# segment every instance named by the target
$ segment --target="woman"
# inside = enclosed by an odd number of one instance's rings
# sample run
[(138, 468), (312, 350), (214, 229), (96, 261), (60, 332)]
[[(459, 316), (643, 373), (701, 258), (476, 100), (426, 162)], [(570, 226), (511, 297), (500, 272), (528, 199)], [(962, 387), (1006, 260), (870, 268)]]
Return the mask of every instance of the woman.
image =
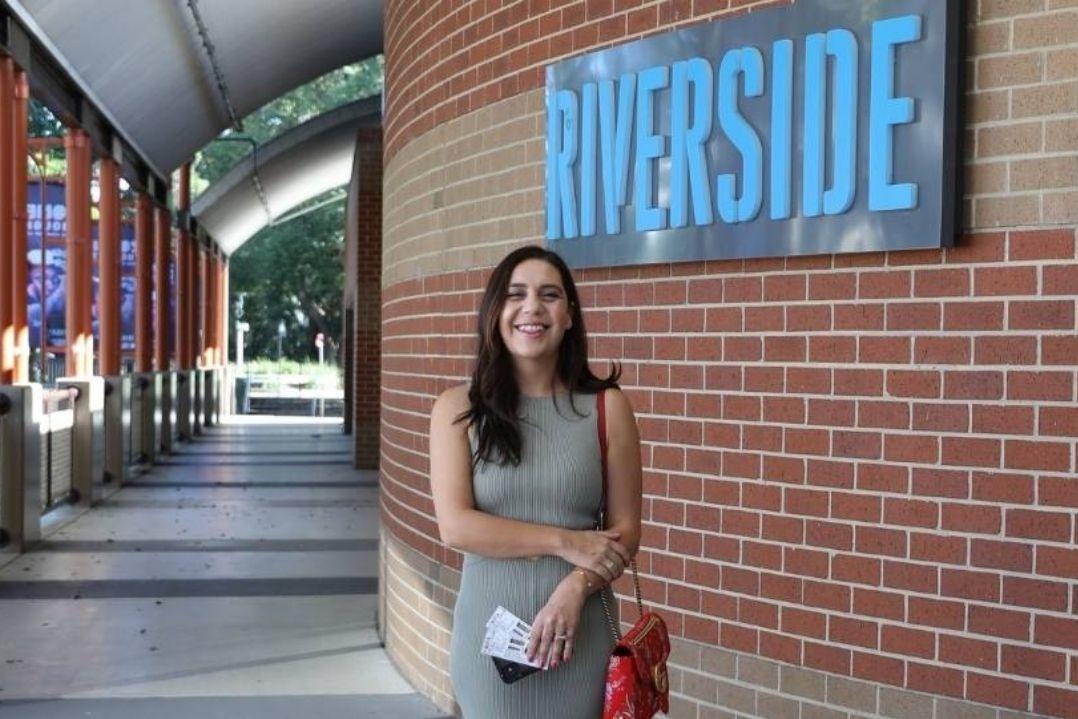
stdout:
[[(456, 697), (466, 719), (595, 719), (601, 715), (607, 662), (614, 641), (598, 592), (605, 591), (616, 621), (616, 607), (607, 585), (621, 574), (638, 547), (640, 531), (641, 475), (639, 440), (632, 408), (616, 383), (618, 370), (604, 380), (595, 376), (588, 367), (586, 335), (578, 295), (569, 270), (560, 256), (533, 245), (511, 252), (493, 271), (480, 306), (478, 354), (471, 382), (445, 391), (432, 409), (430, 447), (432, 492), (442, 542), (464, 553), (463, 573), (454, 616), (450, 663)], [(547, 668), (509, 685), (501, 681), (490, 658), (480, 653), (486, 622), (499, 605), (533, 626), (528, 655)], [(604, 390), (608, 464), (604, 532), (595, 528), (604, 489), (595, 410), (598, 391)]]

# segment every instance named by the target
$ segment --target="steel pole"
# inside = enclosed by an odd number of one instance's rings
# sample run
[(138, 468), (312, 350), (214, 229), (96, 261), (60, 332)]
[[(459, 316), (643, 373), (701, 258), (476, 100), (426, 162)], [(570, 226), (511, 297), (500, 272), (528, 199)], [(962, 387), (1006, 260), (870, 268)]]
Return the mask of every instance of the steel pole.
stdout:
[[(13, 204), (12, 301), (12, 318), (14, 329), (14, 383), (24, 383), (30, 381), (29, 366), (30, 353), (27, 308), (27, 189), (28, 183), (27, 160), (27, 136), (29, 89), (27, 73), (22, 70), (16, 70), (14, 78), (13, 153), (14, 185)], [(45, 251), (42, 247), (42, 260)]]
[[(13, 281), (14, 248), (13, 227), (13, 209), (14, 193), (12, 189), (14, 177), (13, 136), (14, 110), (14, 64), (10, 57), (1, 57), (0, 62), (0, 285), (3, 289), (0, 293), (0, 385), (12, 384), (14, 372), (15, 335), (13, 322), (14, 316), (13, 305), (16, 294)], [(25, 302), (25, 282), (22, 297)], [(25, 253), (21, 261), (25, 262)]]
[(119, 375), (121, 371), (121, 248), (119, 179), (120, 167), (112, 158), (102, 158), (100, 171), (99, 240), (99, 271), (98, 310), (100, 334), (100, 356), (101, 374), (105, 376)]
[(143, 373), (153, 371), (152, 303), (151, 298), (152, 276), (153, 207), (149, 195), (139, 191), (136, 202), (136, 313), (135, 342), (135, 371)]

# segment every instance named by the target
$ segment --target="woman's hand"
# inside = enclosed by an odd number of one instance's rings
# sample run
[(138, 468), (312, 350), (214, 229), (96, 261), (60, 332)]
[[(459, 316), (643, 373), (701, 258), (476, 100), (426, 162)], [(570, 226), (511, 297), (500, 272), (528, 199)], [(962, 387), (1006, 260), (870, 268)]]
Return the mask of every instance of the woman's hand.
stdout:
[(531, 638), (525, 652), (530, 660), (539, 660), (544, 668), (553, 669), (560, 663), (569, 661), (572, 655), (572, 648), (582, 609), (587, 597), (585, 586), (575, 572), (571, 572), (559, 583), (545, 605), (536, 616), (532, 624)]
[(618, 578), (630, 562), (631, 556), (627, 548), (618, 541), (621, 533), (612, 531), (570, 531), (565, 534), (562, 550), (558, 555), (567, 562), (597, 574), (608, 583)]

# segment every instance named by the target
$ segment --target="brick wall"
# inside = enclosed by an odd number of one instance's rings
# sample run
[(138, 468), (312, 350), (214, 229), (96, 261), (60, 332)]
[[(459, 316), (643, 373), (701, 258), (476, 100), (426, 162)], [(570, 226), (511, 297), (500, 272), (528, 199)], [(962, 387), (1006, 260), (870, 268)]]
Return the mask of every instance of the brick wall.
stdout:
[[(970, 2), (965, 228), (954, 249), (664, 265), (578, 271), (594, 360), (618, 359), (641, 426), (645, 475), (643, 571), (645, 599), (661, 608), (675, 637), (674, 716), (862, 716), (1017, 716), (1009, 710), (1078, 717), (1078, 456), (1078, 337), (1076, 333), (1078, 180), (1078, 11), (1071, 0)], [(542, 240), (543, 104), (538, 82), (528, 87), (512, 57), (540, 42), (534, 65), (603, 44), (557, 45), (569, 23), (525, 41), (524, 27), (575, 18), (628, 28), (634, 12), (689, 19), (705, 12), (704, 3), (570, 3), (551, 9), (544, 3), (454, 3), (458, 13), (429, 11), (429, 21), (465, 24), (439, 45), (411, 2), (387, 6), (388, 91), (383, 271), (381, 475), (385, 531), (432, 566), (458, 568), (460, 557), (439, 543), (426, 473), (429, 406), (441, 390), (465, 379), (474, 349), (475, 309), (488, 270), (509, 248)], [(402, 667), (414, 663), (390, 635), (389, 652)], [(499, 12), (524, 13), (516, 25), (487, 22)], [(452, 607), (451, 587), (428, 610)]]
[(351, 406), (355, 464), (357, 468), (373, 469), (378, 466), (379, 401), (381, 322), (382, 184), (382, 143), (381, 130), (359, 130), (356, 156), (355, 221), (357, 225), (357, 240), (354, 256), (356, 282), (353, 309), (353, 350), (351, 354), (352, 392)]

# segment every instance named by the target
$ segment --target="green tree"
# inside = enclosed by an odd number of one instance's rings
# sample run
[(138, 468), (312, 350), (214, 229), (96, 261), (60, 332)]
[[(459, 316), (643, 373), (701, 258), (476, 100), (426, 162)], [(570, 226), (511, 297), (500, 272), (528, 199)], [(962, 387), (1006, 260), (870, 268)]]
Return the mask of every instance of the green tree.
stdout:
[[(230, 295), (232, 315), (250, 324), (245, 351), (247, 357), (277, 357), (277, 329), (283, 321), (287, 331), (281, 349), (284, 358), (300, 360), (317, 357), (313, 342), (316, 332), (325, 334), (327, 361), (335, 357), (340, 341), (343, 277), (342, 264), (344, 217), (344, 200), (326, 201), (341, 192), (335, 190), (322, 197), (310, 200), (290, 215), (296, 219), (279, 222), (260, 231), (233, 254), (230, 263)], [(380, 56), (337, 69), (276, 99), (243, 119), (243, 134), (228, 130), (220, 137), (248, 137), (262, 144), (322, 113), (382, 91), (384, 59)], [(192, 190), (195, 195), (220, 178), (252, 150), (249, 142), (214, 141), (197, 154), (193, 165)], [(236, 315), (242, 296), (242, 316)]]
[[(344, 244), (344, 201), (340, 200), (305, 213), (285, 223), (263, 229), (235, 252), (230, 260), (230, 290), (235, 311), (242, 295), (242, 320), (250, 323), (245, 352), (248, 357), (277, 357), (277, 328), (282, 321), (287, 329), (281, 351), (284, 358), (298, 360), (314, 358), (318, 355), (313, 343), (316, 332), (323, 332), (327, 338), (326, 357), (331, 362), (338, 348), (341, 323), (341, 298), (343, 289), (342, 256)], [(321, 198), (316, 198), (307, 205), (316, 206)]]

